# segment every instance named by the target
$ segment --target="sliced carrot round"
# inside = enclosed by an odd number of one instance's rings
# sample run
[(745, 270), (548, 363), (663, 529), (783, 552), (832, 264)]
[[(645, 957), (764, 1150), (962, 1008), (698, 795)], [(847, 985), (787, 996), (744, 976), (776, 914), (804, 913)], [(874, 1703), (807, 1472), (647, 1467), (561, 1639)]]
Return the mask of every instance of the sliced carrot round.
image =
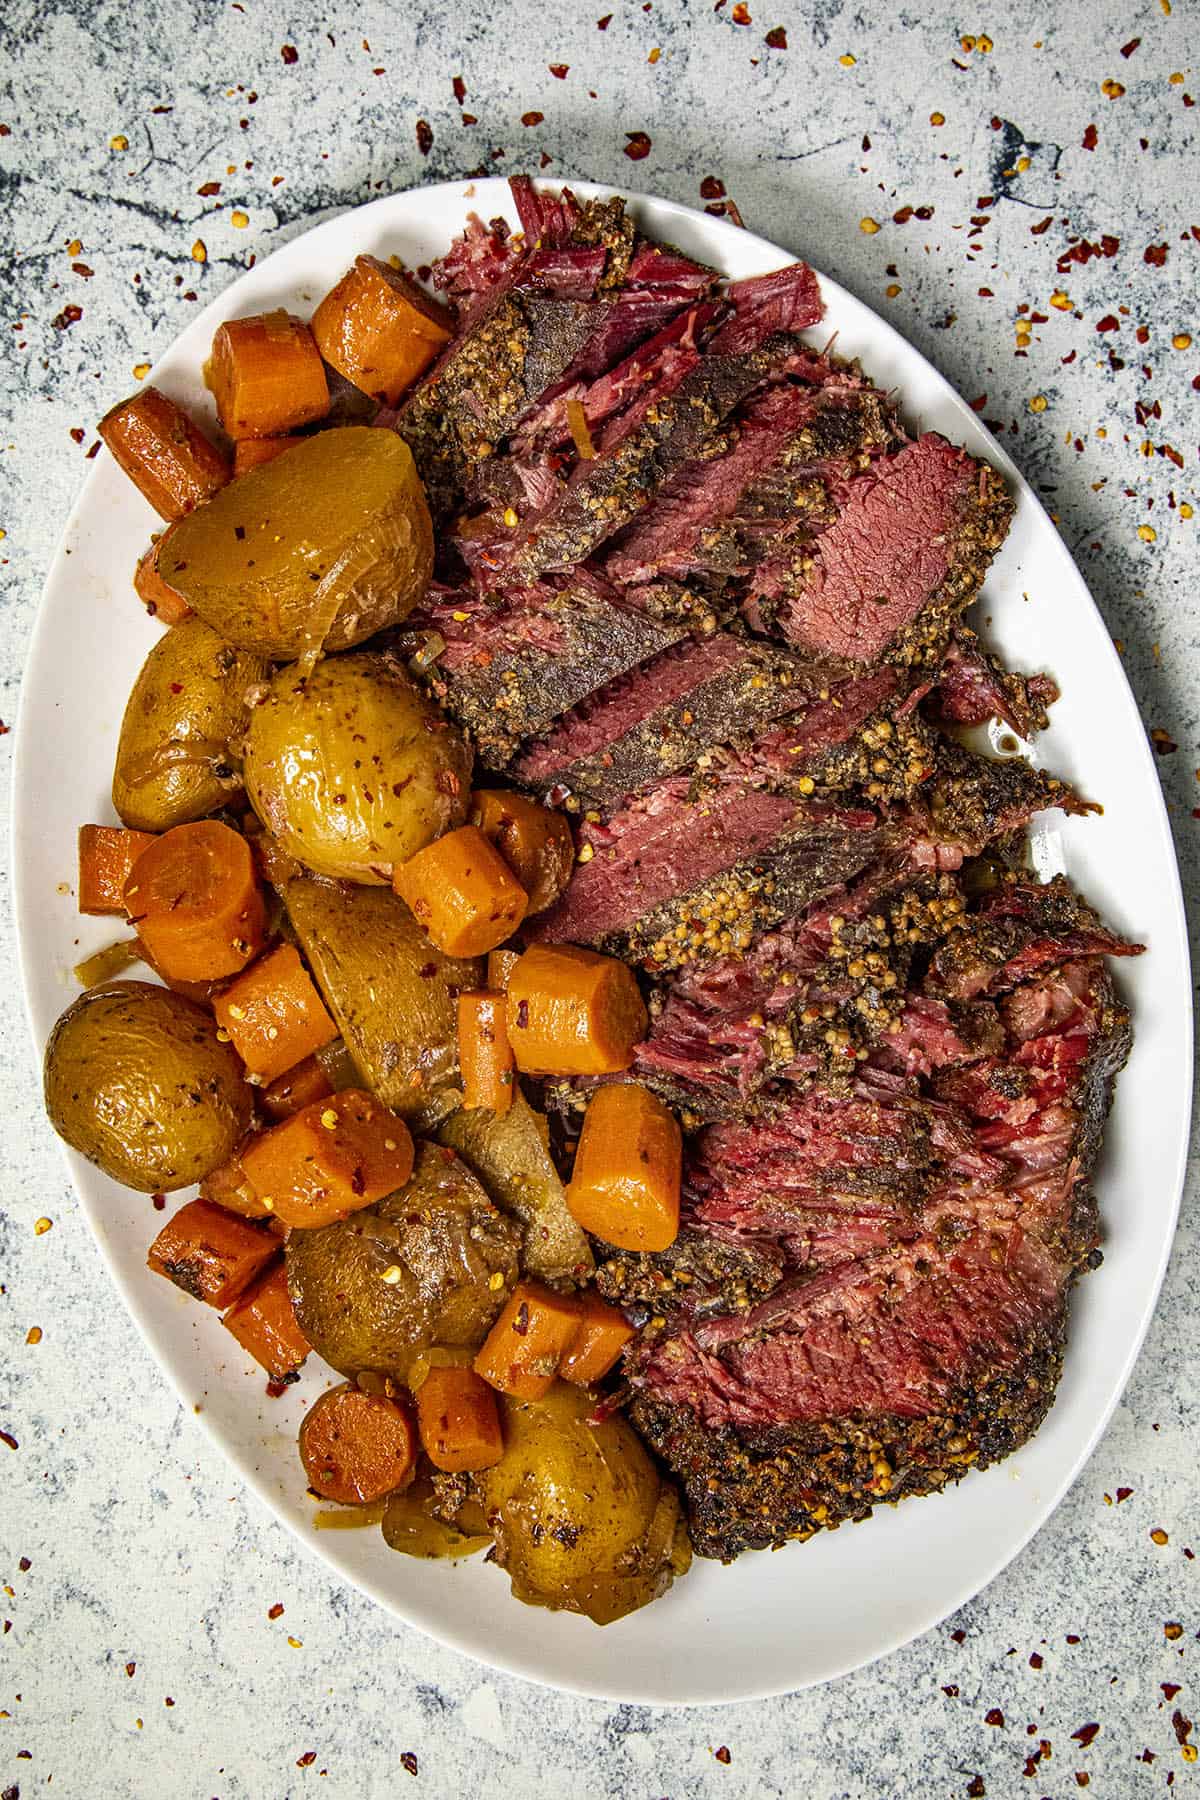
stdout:
[(415, 1433), (406, 1407), (384, 1394), (366, 1394), (349, 1382), (321, 1396), (306, 1415), (299, 1432), (300, 1455), (310, 1486), (325, 1499), (345, 1505), (367, 1504), (390, 1493), (403, 1484), (412, 1469), (416, 1452)]
[(238, 973), (261, 950), (266, 934), (266, 908), (248, 844), (241, 835), (218, 821), (208, 820), (176, 826), (157, 839), (138, 857), (124, 889), (125, 907), (154, 966), (167, 980), (206, 981)]

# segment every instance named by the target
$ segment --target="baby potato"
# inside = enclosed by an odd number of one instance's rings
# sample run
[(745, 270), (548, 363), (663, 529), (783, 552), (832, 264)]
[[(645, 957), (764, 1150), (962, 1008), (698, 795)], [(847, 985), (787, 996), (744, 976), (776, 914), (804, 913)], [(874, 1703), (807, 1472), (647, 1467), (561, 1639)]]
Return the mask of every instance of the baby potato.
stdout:
[(125, 826), (154, 833), (203, 818), (218, 809), (239, 784), (240, 741), (248, 720), (247, 692), (265, 680), (269, 666), (263, 657), (234, 649), (199, 618), (192, 617), (168, 630), (150, 651), (127, 702), (119, 739), (112, 785), (113, 805)]
[(466, 741), (390, 656), (366, 651), (322, 659), (307, 676), (291, 666), (276, 672), (264, 700), (253, 711), (245, 744), (244, 781), (253, 807), (282, 850), (316, 874), (372, 885), (389, 884), (392, 868), (462, 822), (468, 807), (472, 758)]
[(426, 589), (433, 564), (432, 529), (424, 491), (407, 445), (393, 431), (345, 425), (303, 439), (271, 461), (247, 471), (182, 521), (164, 545), (159, 567), (164, 580), (231, 643), (279, 661), (345, 649), (404, 619)]
[(635, 1432), (619, 1414), (591, 1423), (595, 1402), (586, 1390), (559, 1381), (539, 1400), (521, 1401), (502, 1396), (505, 1451), (500, 1462), (472, 1477), (472, 1491), (480, 1500), (495, 1543), (495, 1559), (510, 1575), (514, 1597), (527, 1603), (583, 1613), (599, 1624), (607, 1624), (659, 1597), (689, 1567), (691, 1552), (675, 1489), (663, 1480)]
[(57, 1021), (47, 1045), (44, 1066), (45, 1104), (51, 1123), (64, 1140), (118, 1182), (144, 1192), (171, 1192), (203, 1179), (228, 1160), (252, 1120), (252, 1096), (239, 1059), (230, 1045), (219, 1040), (213, 1016), (194, 1002), (164, 988), (137, 981), (115, 981), (80, 996)]

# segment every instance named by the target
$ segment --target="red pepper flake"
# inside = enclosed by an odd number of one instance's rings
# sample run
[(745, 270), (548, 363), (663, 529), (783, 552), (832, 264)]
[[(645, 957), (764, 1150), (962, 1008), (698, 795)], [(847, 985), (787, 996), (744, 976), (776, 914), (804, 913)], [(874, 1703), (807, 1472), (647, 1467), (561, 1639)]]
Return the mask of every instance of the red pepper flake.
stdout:
[(626, 132), (627, 142), (623, 149), (625, 154), (631, 161), (640, 161), (649, 155), (652, 147), (652, 140), (644, 131)]
[(53, 328), (64, 332), (83, 317), (82, 308), (75, 304), (68, 304), (52, 321)]
[(993, 1707), (985, 1715), (984, 1721), (988, 1726), (997, 1727), (1003, 1727), (1005, 1722), (1003, 1712), (998, 1708)]
[(70, 428), (69, 435), (76, 444), (82, 444), (85, 438), (85, 432), (83, 428)]
[(7, 137), (11, 135), (11, 127), (4, 123), (0, 123), (0, 137)]
[(972, 409), (978, 413), (981, 412), (988, 402), (986, 393), (975, 398), (969, 403)]
[(942, 1690), (947, 1697), (956, 1698), (959, 1696), (959, 1688), (957, 1684), (943, 1685)]
[(298, 63), (299, 59), (299, 55), (297, 49), (293, 46), (289, 44), (284, 44), (281, 48), (280, 52), (283, 63), (288, 66), (292, 66)]
[(990, 287), (982, 286), (978, 290), (978, 297), (994, 297), (994, 292)]
[(950, 1634), (953, 1642), (960, 1645), (965, 1641), (966, 1633), (965, 1629), (959, 1628)]
[(170, 1696), (166, 1696), (164, 1699), (164, 1705), (169, 1708), (174, 1708), (175, 1703), (174, 1699)]
[(1071, 1734), (1072, 1740), (1078, 1742), (1085, 1748), (1091, 1745), (1101, 1729), (1100, 1725), (1094, 1721), (1083, 1725)]
[(1039, 236), (1044, 234), (1052, 222), (1052, 215), (1049, 215), (1038, 223), (1031, 226), (1030, 229), (1032, 235)]
[(406, 1751), (400, 1754), (400, 1763), (408, 1773), (414, 1777), (418, 1775), (418, 1760), (415, 1753), (411, 1751)]
[(101, 440), (96, 439), (85, 454), (86, 460), (92, 460), (97, 456), (101, 447)]
[(297, 1760), (296, 1766), (299, 1768), (308, 1768), (316, 1759), (316, 1752), (311, 1750), (302, 1754)]
[(465, 99), (467, 90), (462, 75), (456, 75), (452, 81), (452, 90), (455, 100), (460, 107)]
[(137, 1666), (135, 1661), (130, 1661), (125, 1664), (125, 1670), (127, 1677), (132, 1678), (136, 1671)]
[(1075, 1779), (1078, 1786), (1084, 1788), (1090, 1785), (1090, 1775), (1085, 1771), (1075, 1771)]
[(734, 24), (741, 26), (749, 26), (752, 22), (752, 16), (743, 0), (739, 0), (733, 7), (730, 16)]
[(428, 156), (433, 144), (434, 136), (430, 123), (423, 119), (418, 119), (415, 128), (416, 139), (419, 151), (424, 156)]
[(1118, 1504), (1122, 1503), (1132, 1495), (1134, 1491), (1130, 1486), (1118, 1486), (1115, 1492), (1115, 1497)]
[(906, 205), (896, 210), (893, 215), (893, 222), (900, 225), (906, 224), (912, 218), (914, 209), (911, 205)]
[(1146, 264), (1158, 267), (1164, 266), (1168, 256), (1168, 244), (1164, 242), (1159, 245), (1151, 245), (1146, 248), (1143, 254), (1143, 259)]
[(787, 50), (788, 46), (786, 31), (782, 25), (768, 31), (764, 40), (770, 49)]
[(268, 1610), (267, 1616), (271, 1620), (276, 1620), (284, 1614), (284, 1604), (276, 1602)]
[(723, 181), (714, 176), (707, 176), (701, 181), (699, 190), (702, 198), (706, 200), (715, 200), (723, 198), (727, 192)]
[(1029, 1666), (1035, 1670), (1041, 1670), (1044, 1665), (1044, 1659), (1041, 1654), (1035, 1651), (1029, 1656)]
[(596, 21), (597, 27), (600, 31), (606, 31), (613, 16), (611, 13), (602, 17)]
[(165, 1193), (157, 1192), (152, 1195), (152, 1203), (154, 1210), (160, 1211), (165, 1210), (166, 1204), (166, 1197)]
[(1084, 132), (1082, 140), (1082, 148), (1088, 151), (1094, 151), (1098, 142), (1098, 132), (1094, 123), (1089, 123)]
[(562, 63), (548, 65), (549, 71), (556, 79), (565, 80), (569, 72), (570, 65)]
[(1181, 1747), (1186, 1747), (1194, 1723), (1183, 1716), (1178, 1709), (1172, 1715), (1172, 1726), (1178, 1742)]
[(926, 221), (932, 218), (935, 210), (932, 205), (923, 205), (915, 208), (914, 215), (918, 220)]
[(969, 1800), (983, 1800), (986, 1795), (985, 1783), (981, 1774), (975, 1773), (969, 1782), (965, 1791)]
[(221, 183), (218, 181), (207, 181), (197, 189), (197, 194), (201, 197), (211, 197), (220, 194), (221, 190)]
[(1120, 53), (1123, 58), (1127, 59), (1131, 57), (1137, 49), (1142, 41), (1140, 37), (1136, 37), (1120, 48)]
[(21, 1573), (27, 1573), (32, 1566), (30, 1557), (24, 1556), (20, 1556), (18, 1563), (18, 1568)]
[[(1174, 753), (1178, 748), (1177, 744), (1163, 728), (1153, 728), (1150, 732), (1151, 741), (1156, 752), (1160, 756), (1164, 756)], [(1166, 1534), (1164, 1532), (1162, 1541), (1165, 1541)]]
[(461, 121), (464, 126), (470, 126), (478, 123), (477, 116), (465, 111), (461, 114)]
[(1164, 1681), (1160, 1686), (1165, 1698), (1168, 1702), (1172, 1701), (1181, 1690), (1181, 1685)]
[(714, 1752), (715, 1759), (724, 1765), (729, 1765), (731, 1762), (731, 1752), (727, 1746), (723, 1745), (717, 1748)]
[(1099, 333), (1116, 331), (1120, 329), (1120, 320), (1110, 312), (1097, 322), (1095, 329)]
[(525, 113), (521, 116), (521, 121), (522, 125), (528, 128), (534, 127), (543, 122), (544, 118), (544, 114), (540, 111), (532, 110)]
[(15, 1451), (19, 1449), (19, 1444), (17, 1439), (11, 1434), (6, 1431), (0, 1430), (0, 1441), (7, 1445), (11, 1450)]

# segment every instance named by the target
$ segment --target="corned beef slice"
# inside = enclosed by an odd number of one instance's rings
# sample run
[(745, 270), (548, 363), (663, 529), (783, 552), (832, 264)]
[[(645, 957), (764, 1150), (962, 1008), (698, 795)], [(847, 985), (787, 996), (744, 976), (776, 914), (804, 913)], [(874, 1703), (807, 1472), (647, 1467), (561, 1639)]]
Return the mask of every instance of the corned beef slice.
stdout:
[(926, 705), (929, 715), (941, 723), (980, 726), (996, 718), (1022, 738), (1029, 738), (1049, 724), (1047, 709), (1060, 696), (1056, 682), (1047, 674), (1021, 675), (1004, 669), (999, 660), (984, 650), (974, 632), (961, 624), (954, 634)]
[(752, 577), (751, 596), (760, 607), (778, 605), (779, 626), (788, 639), (811, 653), (840, 656), (868, 665), (890, 652), (918, 662), (941, 657), (949, 627), (974, 597), (1011, 521), (1012, 502), (1000, 478), (988, 467), (929, 432), (850, 484), (836, 521), (816, 540), (809, 556), (782, 557), (761, 566)]
[(436, 629), (446, 641), (433, 673), (434, 692), (449, 713), (472, 732), (479, 757), (488, 767), (504, 768), (522, 740), (544, 732), (553, 721), (599, 687), (685, 637), (685, 625), (644, 612), (611, 587), (580, 572), (571, 578), (508, 591), (497, 604), (458, 591), (434, 600), (411, 625)]
[(587, 943), (623, 948), (634, 958), (647, 957), (660, 968), (746, 945), (756, 929), (776, 923), (844, 883), (870, 860), (877, 846), (877, 819), (873, 812), (799, 803), (795, 799), (732, 783), (693, 793), (686, 776), (664, 780), (601, 824), (582, 828), (593, 857), (577, 866), (569, 888), (557, 905), (528, 924), (527, 934), (547, 941)]
[(1061, 876), (1044, 885), (1028, 880), (1009, 881), (984, 898), (980, 909), (936, 952), (925, 980), (926, 993), (959, 1000), (1002, 994), (1059, 963), (1093, 957), (1138, 955), (1145, 948), (1108, 930), (1088, 903)]
[[(1060, 1368), (1068, 1286), (1094, 1251), (1098, 1226), (1088, 1181), (1116, 1073), (1129, 1049), (1128, 1021), (1101, 966), (1075, 964), (1023, 991), (1024, 1007), (1010, 1010), (1008, 1059), (940, 1077), (938, 1100), (967, 1128), (983, 1115), (971, 1154), (938, 1155), (931, 1131), (932, 1167), (921, 1164), (910, 1140), (901, 1149), (906, 1171), (919, 1167), (924, 1195), (893, 1204), (884, 1246), (862, 1253), (864, 1215), (850, 1207), (815, 1209), (815, 1228), (804, 1229), (792, 1159), (798, 1135), (805, 1156), (826, 1129), (810, 1108), (806, 1129), (773, 1124), (740, 1129), (774, 1134), (759, 1156), (749, 1141), (736, 1152), (737, 1197), (744, 1213), (758, 1190), (765, 1208), (782, 1206), (793, 1220), (800, 1261), (769, 1295), (742, 1309), (691, 1317), (685, 1300), (662, 1332), (647, 1332), (633, 1354), (634, 1420), (678, 1474), (689, 1496), (694, 1541), (703, 1554), (725, 1556), (869, 1513), (874, 1501), (934, 1490), (1018, 1447), (1036, 1428), (1049, 1405)], [(888, 1134), (868, 1130), (854, 1148), (869, 1170)], [(1022, 1037), (1021, 1018), (1042, 1028)], [(728, 1158), (728, 1133), (716, 1149)]]
[(795, 262), (769, 274), (732, 282), (725, 291), (734, 311), (714, 342), (714, 351), (719, 354), (746, 352), (758, 347), (774, 332), (797, 333), (818, 324), (824, 311), (816, 276), (804, 262)]
[(700, 754), (727, 739), (812, 704), (812, 670), (790, 651), (717, 632), (707, 639), (687, 640), (601, 689), (560, 719), (548, 735), (528, 747), (513, 766), (514, 776), (543, 790), (554, 786), (586, 797), (596, 804), (610, 804), (668, 774), (692, 765)]

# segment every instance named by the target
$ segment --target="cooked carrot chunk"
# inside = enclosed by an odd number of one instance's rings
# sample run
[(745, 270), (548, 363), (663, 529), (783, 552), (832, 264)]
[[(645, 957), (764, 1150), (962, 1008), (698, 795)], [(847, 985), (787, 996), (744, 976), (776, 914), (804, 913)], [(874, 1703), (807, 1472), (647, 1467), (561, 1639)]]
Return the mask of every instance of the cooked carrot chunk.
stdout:
[(444, 835), (393, 870), (393, 888), (404, 900), (434, 945), (449, 956), (464, 957), (484, 954), (510, 936), (525, 915), (528, 898), (503, 859), (476, 827), (467, 825)]
[(583, 1075), (620, 1072), (631, 1065), (634, 1047), (645, 1036), (649, 1022), (633, 972), (620, 960), (575, 946), (536, 945), (525, 951), (508, 977), (507, 1020), (509, 1037), (518, 1069), (531, 1074)]
[(239, 439), (235, 444), (234, 450), (233, 473), (235, 477), (272, 460), (301, 440), (294, 436), (282, 435), (278, 436)]
[(129, 829), (88, 824), (80, 827), (78, 835), (78, 909), (83, 915), (125, 915), (124, 890), (131, 871), (141, 854), (155, 841), (153, 834)]
[(537, 1399), (548, 1390), (557, 1375), (560, 1359), (579, 1327), (578, 1303), (534, 1281), (522, 1281), (517, 1285), (474, 1361), (474, 1370), (492, 1387), (521, 1399)]
[(519, 961), (521, 953), (519, 950), (500, 948), (489, 953), (487, 967), (487, 986), (489, 991), (497, 993), (505, 993), (513, 969)]
[(507, 1033), (504, 995), (478, 991), (459, 995), (457, 1006), (459, 1059), (464, 1091), (463, 1105), (468, 1108), (486, 1108), (499, 1115), (507, 1114), (512, 1104), (514, 1081), (514, 1064)]
[(447, 1472), (470, 1472), (493, 1466), (503, 1456), (503, 1442), (494, 1392), (470, 1367), (432, 1366), (417, 1393), (418, 1426), (423, 1447), (435, 1468)]
[(289, 1118), (309, 1104), (324, 1099), (334, 1091), (325, 1069), (316, 1056), (307, 1057), (269, 1083), (261, 1092), (260, 1097), (264, 1111), (273, 1119), (278, 1120)]
[(383, 1394), (365, 1393), (349, 1382), (322, 1395), (312, 1406), (299, 1429), (299, 1450), (309, 1484), (321, 1497), (343, 1505), (371, 1503), (406, 1483), (416, 1457), (415, 1435), (407, 1410), (400, 1402)]
[(170, 534), (171, 526), (168, 530), (157, 536), (137, 563), (134, 576), (134, 589), (149, 614), (161, 623), (168, 626), (180, 623), (192, 615), (192, 609), (182, 595), (165, 581), (160, 568), (160, 555)]
[(182, 410), (162, 392), (151, 386), (113, 407), (99, 423), (99, 434), (114, 458), (158, 513), (167, 520), (179, 519), (213, 496), (231, 478), (231, 469), (218, 450)]
[(226, 988), (213, 1004), (218, 1024), (225, 1029), (249, 1071), (270, 1081), (337, 1037), (338, 1032), (294, 946), (283, 943), (261, 957)]
[(680, 1125), (667, 1107), (647, 1089), (632, 1083), (601, 1087), (591, 1099), (584, 1120), (566, 1200), (570, 1211), (583, 1229), (622, 1250), (659, 1252), (675, 1241), (679, 1227), (682, 1144)]
[(287, 1284), (285, 1264), (281, 1259), (265, 1271), (225, 1314), (222, 1322), (242, 1347), (277, 1381), (297, 1371), (311, 1349), (297, 1322)]
[(589, 1291), (578, 1297), (579, 1322), (576, 1334), (562, 1357), (559, 1372), (563, 1379), (581, 1385), (587, 1385), (599, 1380), (613, 1367), (626, 1344), (636, 1335), (621, 1311)]
[(476, 790), (472, 795), (470, 821), (494, 845), (528, 895), (528, 914), (533, 915), (549, 907), (567, 887), (574, 861), (574, 843), (567, 818), (517, 793), (500, 790)]
[(200, 1197), (245, 1218), (267, 1220), (274, 1216), (264, 1205), (247, 1177), (240, 1153), (254, 1140), (251, 1133), (242, 1142), (229, 1160), (205, 1177), (200, 1184)]
[(222, 426), (233, 440), (277, 437), (325, 416), (331, 404), (322, 360), (308, 326), (280, 308), (265, 314), (228, 321), (215, 332), (208, 374)]
[(360, 255), (352, 268), (318, 306), (312, 320), (312, 331), (323, 358), (357, 387), (385, 405), (394, 406), (455, 333), (454, 316), (405, 275), (370, 255)]
[(278, 1240), (264, 1228), (238, 1217), (207, 1200), (198, 1199), (181, 1206), (151, 1244), (147, 1259), (149, 1267), (172, 1281), (191, 1296), (223, 1310), (235, 1301), (278, 1251)]
[(257, 1137), (243, 1150), (242, 1159), (248, 1180), (265, 1205), (289, 1226), (311, 1228), (334, 1222), (393, 1193), (408, 1181), (413, 1167), (413, 1144), (405, 1124), (362, 1090), (348, 1089), (308, 1106)]
[(207, 982), (240, 972), (262, 948), (266, 933), (266, 910), (249, 845), (241, 835), (219, 821), (207, 820), (175, 826), (158, 838), (140, 855), (125, 886), (125, 908), (155, 968), (166, 978), (190, 982)]

